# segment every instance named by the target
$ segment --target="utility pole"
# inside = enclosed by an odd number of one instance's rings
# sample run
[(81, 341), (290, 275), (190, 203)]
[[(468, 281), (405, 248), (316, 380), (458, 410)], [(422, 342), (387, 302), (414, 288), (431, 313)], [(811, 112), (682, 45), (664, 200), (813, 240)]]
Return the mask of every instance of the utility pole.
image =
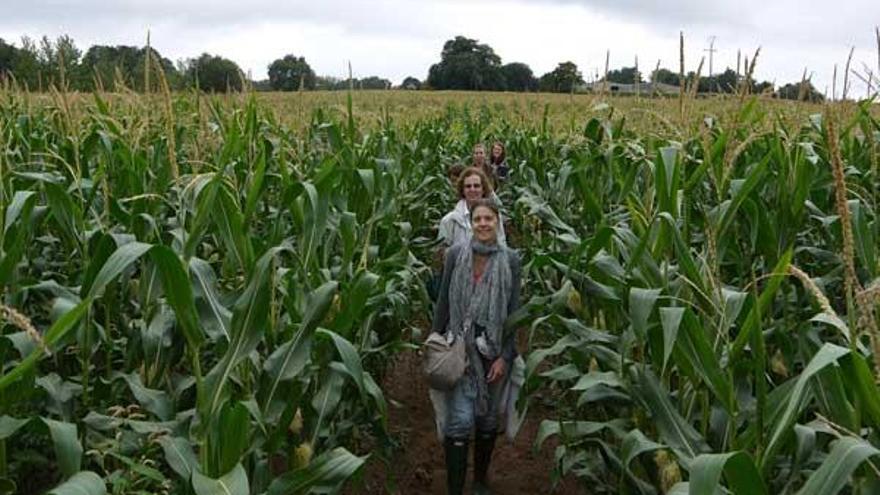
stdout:
[(709, 38), (710, 45), (708, 49), (704, 49), (704, 51), (709, 53), (709, 77), (711, 78), (713, 74), (713, 54), (717, 51), (714, 47), (714, 45), (716, 38), (714, 35)]
[(636, 97), (638, 98), (640, 95), (640, 79), (641, 79), (639, 71), (638, 57), (636, 54), (635, 59), (635, 74), (634, 81)]

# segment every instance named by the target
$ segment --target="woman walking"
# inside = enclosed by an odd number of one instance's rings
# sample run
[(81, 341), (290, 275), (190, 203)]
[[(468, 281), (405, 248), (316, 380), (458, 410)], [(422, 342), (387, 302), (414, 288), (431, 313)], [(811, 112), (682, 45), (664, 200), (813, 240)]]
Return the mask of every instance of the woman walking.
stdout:
[[(470, 205), (470, 219), (473, 229), (473, 237), (447, 249), (438, 300), (436, 305), (432, 331), (450, 338), (464, 339), (467, 368), (452, 390), (444, 392), (431, 390), (438, 426), (444, 437), (448, 493), (454, 495), (462, 494), (465, 482), (470, 434), (475, 428), (474, 455), (474, 493), (488, 493), (488, 470), (500, 424), (504, 426), (510, 439), (515, 431), (509, 422), (515, 415), (513, 407), (522, 378), (511, 380), (514, 361), (518, 356), (515, 344), (515, 331), (505, 336), (504, 324), (510, 314), (518, 308), (520, 287), (520, 262), (516, 253), (498, 241), (499, 214), (497, 204), (490, 199), (479, 199)], [(517, 371), (521, 372), (522, 360), (517, 360)], [(505, 422), (499, 422), (499, 414), (505, 418)]]

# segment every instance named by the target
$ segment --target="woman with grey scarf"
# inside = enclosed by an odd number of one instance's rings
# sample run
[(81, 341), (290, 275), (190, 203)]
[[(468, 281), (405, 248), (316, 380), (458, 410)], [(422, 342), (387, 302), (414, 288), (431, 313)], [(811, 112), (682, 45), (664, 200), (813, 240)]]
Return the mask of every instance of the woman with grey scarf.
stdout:
[(451, 247), (446, 253), (443, 274), (433, 322), (433, 331), (451, 337), (464, 339), (468, 365), (466, 372), (453, 389), (447, 392), (432, 391), (432, 398), (444, 438), (448, 493), (456, 495), (463, 492), (467, 468), (468, 444), (472, 429), (476, 428), (474, 451), (474, 493), (488, 493), (487, 474), (499, 426), (498, 415), (511, 412), (516, 393), (511, 394), (511, 372), (516, 358), (515, 331), (505, 336), (504, 324), (510, 314), (518, 308), (520, 285), (520, 262), (516, 253), (498, 241), (497, 227), (500, 216), (496, 202), (489, 199), (476, 200), (470, 210), (473, 237)]

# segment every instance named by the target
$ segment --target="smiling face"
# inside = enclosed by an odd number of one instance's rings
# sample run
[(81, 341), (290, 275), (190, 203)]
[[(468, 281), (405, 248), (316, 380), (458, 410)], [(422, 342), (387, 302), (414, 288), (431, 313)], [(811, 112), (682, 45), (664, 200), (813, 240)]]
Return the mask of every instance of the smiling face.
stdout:
[(497, 240), (498, 217), (494, 210), (486, 206), (477, 206), (473, 212), (471, 220), (474, 238), (484, 244), (495, 244)]
[(482, 198), (484, 193), (481, 177), (479, 175), (473, 174), (465, 177), (463, 181), (463, 185), (464, 199), (470, 204)]
[(473, 161), (474, 165), (480, 165), (484, 164), (486, 156), (486, 152), (483, 145), (476, 145), (473, 150)]
[(496, 158), (501, 156), (504, 150), (501, 144), (499, 143), (495, 143), (492, 148), (492, 158)]

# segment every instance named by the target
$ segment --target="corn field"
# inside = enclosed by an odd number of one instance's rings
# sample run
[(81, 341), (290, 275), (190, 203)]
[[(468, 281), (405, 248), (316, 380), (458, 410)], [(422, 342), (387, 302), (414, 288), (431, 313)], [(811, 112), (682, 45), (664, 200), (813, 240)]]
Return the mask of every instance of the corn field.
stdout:
[(334, 102), (304, 103), (302, 94), (266, 99), (253, 95), (28, 94), (7, 87), (0, 96), (0, 493), (100, 494), (149, 493), (210, 495), (333, 493), (356, 484), (366, 465), (396, 456), (381, 377), (397, 355), (415, 351), (424, 337), (432, 306), (426, 292), (438, 221), (455, 203), (444, 169), (467, 156), (474, 141), (505, 141), (513, 178), (499, 193), (514, 228), (508, 237), (523, 256), (526, 304), (512, 317), (524, 335), (527, 370), (521, 409), (552, 402), (552, 416), (543, 418), (534, 447), (554, 437), (557, 475), (578, 478), (586, 493), (819, 494), (880, 492), (880, 336), (875, 313), (880, 297), (877, 215), (880, 120), (871, 102), (824, 107), (767, 101), (759, 97), (681, 102), (577, 101), (517, 106), (509, 101), (437, 102), (413, 115), (382, 100), (364, 114), (357, 110), (370, 93), (347, 93)]

